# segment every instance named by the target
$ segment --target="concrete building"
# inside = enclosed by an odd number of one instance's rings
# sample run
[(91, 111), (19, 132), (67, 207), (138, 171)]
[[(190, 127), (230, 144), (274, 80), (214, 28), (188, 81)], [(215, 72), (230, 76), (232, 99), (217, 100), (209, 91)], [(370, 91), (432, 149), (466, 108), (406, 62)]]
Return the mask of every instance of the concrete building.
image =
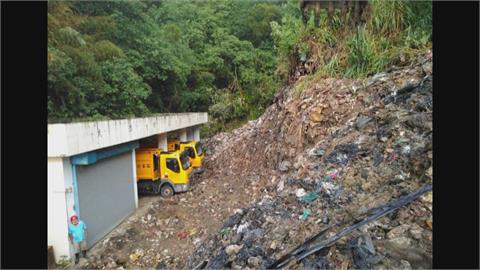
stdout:
[(100, 240), (127, 217), (134, 212), (138, 205), (137, 187), (136, 182), (135, 149), (139, 147), (141, 142), (152, 140), (159, 148), (167, 149), (167, 134), (176, 131), (181, 140), (191, 139), (200, 140), (199, 125), (207, 122), (208, 117), (207, 113), (179, 113), (177, 114), (164, 114), (153, 117), (129, 119), (48, 125), (48, 245), (53, 247), (57, 262), (63, 254), (69, 258), (73, 256), (73, 249), (68, 240), (68, 227), (69, 217), (75, 213), (86, 223), (89, 231), (87, 242), (90, 247)]

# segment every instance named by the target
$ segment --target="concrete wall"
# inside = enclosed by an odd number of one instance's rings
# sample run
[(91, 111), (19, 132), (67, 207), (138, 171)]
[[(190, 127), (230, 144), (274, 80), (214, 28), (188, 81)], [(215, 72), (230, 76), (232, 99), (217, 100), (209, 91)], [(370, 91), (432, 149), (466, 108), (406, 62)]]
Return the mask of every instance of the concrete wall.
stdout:
[(67, 214), (66, 195), (70, 194), (66, 192), (66, 188), (64, 180), (69, 175), (65, 175), (64, 164), (63, 158), (48, 158), (47, 190), (48, 193), (47, 198), (47, 222), (48, 244), (54, 247), (55, 258), (58, 262), (63, 254), (70, 258), (70, 251), (68, 237), (68, 224), (67, 222), (68, 218)]
[(90, 122), (63, 124), (52, 124), (48, 125), (48, 157), (65, 156), (69, 156), (132, 141), (158, 134), (202, 124), (208, 121), (208, 113), (177, 113), (175, 114), (164, 114), (153, 117)]

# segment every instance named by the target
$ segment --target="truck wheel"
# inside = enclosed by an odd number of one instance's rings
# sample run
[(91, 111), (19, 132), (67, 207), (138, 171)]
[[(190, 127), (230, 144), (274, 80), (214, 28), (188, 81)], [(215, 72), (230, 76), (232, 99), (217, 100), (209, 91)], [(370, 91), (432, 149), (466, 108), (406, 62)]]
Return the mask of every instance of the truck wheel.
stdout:
[(157, 182), (154, 182), (152, 186), (153, 194), (157, 195), (161, 192), (161, 188), (160, 185), (161, 185), (160, 181), (155, 181)]
[(162, 197), (169, 197), (173, 196), (174, 192), (173, 188), (170, 185), (166, 184), (161, 187), (161, 191), (160, 192)]

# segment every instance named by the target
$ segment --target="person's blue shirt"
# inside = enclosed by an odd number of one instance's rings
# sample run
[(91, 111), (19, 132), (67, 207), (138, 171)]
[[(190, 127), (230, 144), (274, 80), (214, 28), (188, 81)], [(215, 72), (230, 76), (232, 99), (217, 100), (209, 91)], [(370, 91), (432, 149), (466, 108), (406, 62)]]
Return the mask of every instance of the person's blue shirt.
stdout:
[(78, 224), (76, 225), (69, 223), (69, 227), (68, 230), (71, 235), (72, 233), (73, 241), (76, 243), (78, 243), (84, 240), (84, 231), (86, 228), (86, 226), (83, 221), (79, 220)]

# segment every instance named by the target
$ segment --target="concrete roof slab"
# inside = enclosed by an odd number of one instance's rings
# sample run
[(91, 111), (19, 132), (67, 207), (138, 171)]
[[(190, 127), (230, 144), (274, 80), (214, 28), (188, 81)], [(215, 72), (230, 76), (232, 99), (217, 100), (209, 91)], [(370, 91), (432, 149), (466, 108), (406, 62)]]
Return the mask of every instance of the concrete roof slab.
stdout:
[(141, 139), (154, 135), (173, 131), (206, 123), (208, 120), (208, 113), (172, 113), (168, 114), (162, 114), (151, 117), (100, 121), (82, 122), (62, 124), (48, 124), (48, 157), (59, 157), (70, 156), (111, 146)]

